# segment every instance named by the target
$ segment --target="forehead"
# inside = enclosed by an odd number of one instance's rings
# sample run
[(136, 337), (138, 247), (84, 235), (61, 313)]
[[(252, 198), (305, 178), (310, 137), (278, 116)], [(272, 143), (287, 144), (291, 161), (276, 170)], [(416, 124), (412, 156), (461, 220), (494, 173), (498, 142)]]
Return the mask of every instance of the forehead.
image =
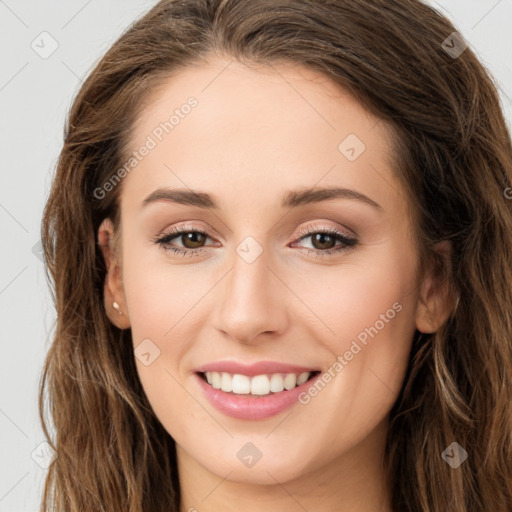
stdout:
[(123, 197), (139, 201), (157, 187), (188, 188), (211, 191), (216, 197), (230, 196), (232, 202), (249, 202), (256, 206), (258, 199), (269, 198), (272, 189), (280, 199), (286, 190), (317, 186), (346, 186), (360, 190), (382, 204), (396, 199), (391, 197), (399, 185), (392, 176), (391, 139), (389, 127), (365, 110), (352, 96), (318, 72), (296, 65), (286, 64), (249, 67), (236, 61), (215, 60), (204, 64), (191, 66), (173, 74), (152, 91), (130, 134), (130, 151), (136, 151), (145, 146), (150, 148), (125, 178)]

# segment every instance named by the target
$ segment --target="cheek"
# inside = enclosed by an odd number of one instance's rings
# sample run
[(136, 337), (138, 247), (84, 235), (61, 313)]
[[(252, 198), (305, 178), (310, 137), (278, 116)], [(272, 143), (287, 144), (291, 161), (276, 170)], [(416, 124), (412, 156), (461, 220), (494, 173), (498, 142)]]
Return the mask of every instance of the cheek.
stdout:
[[(191, 318), (188, 313), (192, 307), (208, 289), (207, 284), (194, 277), (194, 272), (186, 265), (173, 265), (166, 261), (164, 253), (157, 249), (139, 249), (135, 247), (129, 247), (123, 265), (123, 284), (129, 313), (134, 344), (146, 337), (155, 338), (161, 344), (170, 338)], [(166, 351), (180, 348), (174, 345), (165, 347)]]
[[(193, 304), (197, 303), (199, 293), (194, 284), (187, 288), (181, 267), (173, 269), (161, 262), (149, 262), (146, 254), (134, 248), (123, 261), (123, 283), (130, 319), (137, 372), (145, 393), (157, 418), (173, 436), (179, 438), (183, 436), (189, 421), (194, 421), (198, 413), (197, 404), (185, 390), (182, 384), (184, 376), (180, 374), (179, 363), (187, 352), (189, 345), (186, 340), (194, 340), (194, 333), (189, 320), (194, 316), (187, 313)], [(148, 358), (142, 355), (150, 353)]]
[[(353, 419), (355, 424), (371, 424), (387, 412), (396, 398), (402, 385), (406, 370), (415, 329), (415, 309), (417, 297), (413, 261), (407, 258), (405, 253), (388, 246), (381, 248), (378, 256), (367, 260), (360, 258), (357, 263), (341, 266), (335, 271), (331, 268), (323, 269), (313, 282), (311, 275), (297, 281), (297, 294), (308, 298), (308, 307), (317, 314), (321, 321), (303, 320), (300, 329), (309, 329), (310, 339), (315, 339), (323, 345), (331, 355), (331, 361), (326, 363), (331, 370), (331, 376), (327, 375), (331, 403), (340, 403), (339, 409), (332, 415)], [(315, 398), (313, 408), (318, 408), (314, 414), (326, 414), (321, 405), (322, 401)], [(316, 293), (311, 293), (311, 282), (325, 283), (325, 286), (317, 286)]]
[(357, 340), (360, 346), (365, 348), (370, 346), (370, 341), (378, 342), (381, 347), (396, 350), (405, 333), (409, 331), (414, 324), (413, 319), (414, 310), (411, 295), (402, 284), (399, 279), (389, 281), (388, 276), (354, 272), (340, 283), (341, 292), (336, 293), (336, 297), (327, 297), (324, 310), (334, 333), (333, 340), (329, 344), (336, 353), (340, 354), (350, 349), (353, 341)]
[[(387, 246), (383, 247), (370, 256), (351, 260), (347, 257), (347, 263), (338, 267), (319, 267), (313, 273), (297, 272), (294, 287), (298, 296), (305, 297), (308, 308), (317, 315), (318, 321), (314, 322), (317, 329), (316, 337), (320, 337), (332, 353), (341, 354), (350, 348), (352, 341), (358, 339), (362, 346), (369, 346), (368, 340), (378, 339), (381, 345), (390, 344), (395, 350), (402, 340), (408, 340), (414, 331), (414, 319), (416, 294), (412, 261), (405, 258), (399, 251)], [(314, 323), (308, 320), (303, 322), (305, 326)]]
[[(369, 266), (364, 264), (351, 265), (338, 272), (331, 272), (328, 284), (315, 294), (310, 293), (308, 304), (313, 311), (320, 312), (322, 323), (309, 321), (302, 322), (300, 329), (310, 329), (309, 334), (326, 348), (331, 355), (323, 374), (324, 383), (312, 388), (302, 398), (304, 413), (301, 425), (306, 431), (316, 431), (321, 440), (315, 448), (328, 457), (330, 449), (338, 449), (357, 444), (385, 418), (398, 396), (406, 372), (415, 325), (415, 298), (414, 273), (411, 264), (405, 264), (401, 257), (390, 253), (388, 258), (383, 257)], [(306, 283), (312, 281), (310, 277), (303, 280), (304, 289), (297, 292), (304, 295)], [(317, 418), (323, 418), (320, 427)], [(345, 426), (340, 430), (340, 423)]]

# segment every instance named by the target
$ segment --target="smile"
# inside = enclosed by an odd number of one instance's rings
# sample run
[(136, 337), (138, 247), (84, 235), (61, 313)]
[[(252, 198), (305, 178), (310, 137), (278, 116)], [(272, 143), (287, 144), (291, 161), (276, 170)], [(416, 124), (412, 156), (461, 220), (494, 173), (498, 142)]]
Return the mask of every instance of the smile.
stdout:
[(208, 401), (218, 412), (231, 417), (244, 420), (262, 420), (279, 414), (298, 403), (298, 396), (321, 377), (321, 371), (314, 367), (307, 367), (271, 361), (262, 361), (248, 365), (233, 361), (220, 361), (195, 368), (194, 375), (198, 386)]
[(225, 392), (238, 395), (259, 396), (265, 396), (271, 394), (283, 392), (285, 390), (291, 390), (298, 386), (302, 385), (318, 372), (284, 373), (263, 374), (254, 376), (250, 376), (238, 373), (234, 374), (226, 372), (208, 371), (200, 374), (205, 381), (215, 389), (219, 389)]

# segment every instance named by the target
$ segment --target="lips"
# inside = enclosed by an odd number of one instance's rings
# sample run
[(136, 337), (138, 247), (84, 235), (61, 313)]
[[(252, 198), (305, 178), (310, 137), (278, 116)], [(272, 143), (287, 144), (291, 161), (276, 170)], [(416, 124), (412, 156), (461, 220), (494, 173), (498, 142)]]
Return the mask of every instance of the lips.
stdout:
[(267, 361), (246, 365), (231, 361), (222, 361), (204, 365), (196, 369), (197, 381), (211, 404), (222, 413), (236, 418), (253, 420), (267, 418), (283, 411), (298, 401), (298, 395), (319, 376), (320, 370), (315, 368)]
[(247, 365), (232, 361), (220, 361), (218, 362), (210, 363), (199, 367), (194, 370), (198, 373), (214, 372), (224, 372), (232, 374), (239, 374), (249, 376), (249, 377), (258, 375), (280, 373), (294, 373), (298, 374), (306, 372), (312, 372), (319, 371), (319, 368), (308, 367), (283, 363), (268, 361), (263, 361)]

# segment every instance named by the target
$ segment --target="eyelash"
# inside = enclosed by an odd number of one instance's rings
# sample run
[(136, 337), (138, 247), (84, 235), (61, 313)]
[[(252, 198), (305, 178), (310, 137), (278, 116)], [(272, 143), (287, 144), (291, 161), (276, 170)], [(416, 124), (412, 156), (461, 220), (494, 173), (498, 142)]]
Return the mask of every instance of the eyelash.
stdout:
[[(344, 233), (332, 227), (318, 228), (313, 230), (305, 228), (298, 233), (299, 241), (312, 235), (317, 234), (322, 234), (333, 235), (337, 240), (343, 243), (335, 248), (323, 250), (316, 249), (304, 248), (308, 254), (313, 254), (317, 257), (324, 257), (336, 253), (340, 253), (355, 247), (358, 243), (357, 239), (350, 237)], [(170, 241), (178, 237), (183, 234), (190, 233), (198, 233), (212, 239), (206, 232), (190, 227), (185, 226), (181, 228), (171, 228), (168, 232), (161, 236), (155, 237), (154, 242), (160, 245), (165, 251), (169, 251), (181, 257), (186, 257), (198, 255), (207, 251), (205, 248), (189, 249), (182, 249), (178, 247), (169, 246)]]

